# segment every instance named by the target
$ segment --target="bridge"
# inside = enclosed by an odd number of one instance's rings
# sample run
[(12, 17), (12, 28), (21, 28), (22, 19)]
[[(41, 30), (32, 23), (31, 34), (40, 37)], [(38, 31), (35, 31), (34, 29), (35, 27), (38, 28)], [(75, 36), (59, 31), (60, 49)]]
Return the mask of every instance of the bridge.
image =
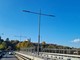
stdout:
[[(0, 53), (1, 58), (0, 56), (1, 59), (0, 60), (80, 60), (80, 55), (79, 54), (80, 50), (72, 49), (43, 49), (43, 51), (39, 52), (39, 56), (36, 51), (32, 49), (31, 51), (31, 47), (29, 51), (29, 49), (24, 50), (24, 48), (22, 52), (22, 50), (20, 51), (14, 51), (13, 55), (9, 55), (8, 52), (4, 53), (2, 53), (4, 52)], [(76, 55), (75, 52), (78, 52)], [(66, 54), (65, 52), (66, 50)], [(74, 55), (73, 53), (74, 51)], [(55, 52), (55, 53), (54, 54), (54, 52)], [(64, 53), (63, 54), (63, 52), (64, 52)]]
[(24, 51), (20, 51), (15, 53), (23, 56), (27, 56), (26, 57), (32, 60), (80, 60), (80, 55), (65, 54), (55, 53), (40, 52), (38, 56), (37, 53), (26, 52)]

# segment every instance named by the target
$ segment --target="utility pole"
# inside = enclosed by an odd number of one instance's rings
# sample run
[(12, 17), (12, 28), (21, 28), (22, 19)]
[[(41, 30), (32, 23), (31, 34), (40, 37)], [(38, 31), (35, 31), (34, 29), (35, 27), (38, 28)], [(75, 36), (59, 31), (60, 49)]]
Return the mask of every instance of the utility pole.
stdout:
[(38, 22), (38, 43), (37, 52), (39, 56), (39, 54), (40, 42), (40, 30), (41, 18), (42, 15), (45, 16), (56, 17), (53, 15), (45, 14), (41, 13), (41, 9), (39, 13), (26, 10), (23, 10), (23, 12), (26, 12), (35, 14), (39, 15), (38, 19), (39, 17)]

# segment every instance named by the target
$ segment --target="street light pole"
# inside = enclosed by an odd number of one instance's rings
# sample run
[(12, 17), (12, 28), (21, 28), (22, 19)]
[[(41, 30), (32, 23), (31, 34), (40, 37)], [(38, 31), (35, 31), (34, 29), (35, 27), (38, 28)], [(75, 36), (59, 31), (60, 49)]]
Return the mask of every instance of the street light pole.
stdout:
[(39, 15), (38, 20), (38, 43), (37, 52), (39, 56), (39, 54), (40, 42), (40, 29), (41, 19), (41, 15), (45, 16), (56, 17), (53, 15), (45, 14), (41, 13), (41, 9), (39, 13), (26, 10), (23, 10), (23, 12), (26, 12), (35, 14)]
[(38, 43), (37, 52), (39, 56), (39, 52), (40, 44), (40, 31), (41, 19), (41, 9), (40, 12), (38, 22)]

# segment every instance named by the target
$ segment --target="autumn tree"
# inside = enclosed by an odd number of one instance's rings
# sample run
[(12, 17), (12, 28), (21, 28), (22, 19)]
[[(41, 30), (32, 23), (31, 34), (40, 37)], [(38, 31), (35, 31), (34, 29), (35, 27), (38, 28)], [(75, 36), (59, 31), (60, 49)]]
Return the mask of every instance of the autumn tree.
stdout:
[(42, 43), (42, 48), (45, 48), (46, 44), (46, 42), (44, 40)]
[(19, 43), (16, 45), (17, 50), (18, 49), (23, 48), (25, 48), (33, 47), (33, 44), (29, 41), (24, 41)]

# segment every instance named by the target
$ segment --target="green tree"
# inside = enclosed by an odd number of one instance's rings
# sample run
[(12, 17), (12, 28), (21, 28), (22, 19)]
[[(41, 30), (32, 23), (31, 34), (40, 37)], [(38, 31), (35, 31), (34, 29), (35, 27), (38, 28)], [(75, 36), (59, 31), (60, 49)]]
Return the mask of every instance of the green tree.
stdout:
[(2, 44), (4, 47), (5, 50), (7, 47), (7, 46), (6, 42), (2, 42)]
[(55, 48), (57, 46), (49, 45), (48, 48)]
[(5, 48), (1, 43), (0, 46), (0, 50), (3, 50)]

